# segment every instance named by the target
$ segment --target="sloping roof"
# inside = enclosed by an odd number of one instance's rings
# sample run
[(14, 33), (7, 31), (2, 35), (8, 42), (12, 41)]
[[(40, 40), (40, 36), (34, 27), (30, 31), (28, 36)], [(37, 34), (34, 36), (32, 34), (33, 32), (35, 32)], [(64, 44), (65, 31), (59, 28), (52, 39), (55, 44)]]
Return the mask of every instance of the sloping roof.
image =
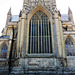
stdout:
[[(69, 21), (69, 15), (67, 14), (61, 14), (61, 21)], [(11, 20), (11, 22), (18, 22), (19, 20), (19, 15), (12, 15)]]
[(61, 14), (61, 21), (69, 21), (69, 15), (67, 14)]
[(11, 20), (11, 22), (18, 22), (19, 20), (19, 16), (17, 15), (12, 15)]
[(0, 36), (0, 38), (10, 38), (10, 36)]

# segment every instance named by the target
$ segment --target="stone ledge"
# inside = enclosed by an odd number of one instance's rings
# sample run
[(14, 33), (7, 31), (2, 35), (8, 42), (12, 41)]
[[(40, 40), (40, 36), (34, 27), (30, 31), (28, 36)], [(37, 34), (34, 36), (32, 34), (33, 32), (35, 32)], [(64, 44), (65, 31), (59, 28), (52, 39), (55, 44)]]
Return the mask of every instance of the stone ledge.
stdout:
[(28, 55), (24, 57), (29, 58), (37, 58), (35, 57), (40, 58), (51, 58), (55, 56), (52, 54), (28, 54)]
[(7, 60), (8, 59), (0, 58), (0, 62), (7, 61)]

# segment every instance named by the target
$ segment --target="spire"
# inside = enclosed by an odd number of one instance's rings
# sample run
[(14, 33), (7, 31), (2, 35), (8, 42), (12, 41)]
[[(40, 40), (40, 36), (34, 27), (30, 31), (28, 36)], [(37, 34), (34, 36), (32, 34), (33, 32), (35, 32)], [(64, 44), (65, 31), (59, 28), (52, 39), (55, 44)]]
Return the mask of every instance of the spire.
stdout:
[(11, 15), (11, 7), (8, 12), (8, 15)]
[(11, 8), (10, 8), (7, 14), (6, 26), (7, 24), (8, 26), (8, 22), (10, 21), (12, 15), (11, 10)]
[(68, 14), (72, 14), (72, 12), (69, 6), (68, 8)]
[(69, 6), (68, 9), (69, 20), (72, 21), (73, 25), (74, 24), (73, 15), (71, 10)]

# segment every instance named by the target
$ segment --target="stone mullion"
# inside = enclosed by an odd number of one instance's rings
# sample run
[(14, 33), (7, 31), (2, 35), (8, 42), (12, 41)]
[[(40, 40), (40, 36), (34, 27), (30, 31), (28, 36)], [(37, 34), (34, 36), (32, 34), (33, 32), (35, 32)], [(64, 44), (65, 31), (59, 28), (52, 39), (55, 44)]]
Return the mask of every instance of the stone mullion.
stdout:
[(41, 53), (42, 51), (42, 19), (41, 21)]
[(74, 43), (73, 45), (71, 44), (72, 56), (75, 54), (73, 54), (74, 52)]
[(32, 19), (31, 22), (31, 30), (30, 41), (30, 54), (32, 50)]
[(67, 42), (68, 50), (69, 55), (70, 57), (69, 46)]
[(45, 52), (45, 42), (44, 37), (45, 39), (44, 35), (45, 37), (44, 27), (44, 23), (42, 18), (43, 26), (43, 38), (44, 44), (43, 42), (44, 47), (43, 50), (44, 48), (44, 54)]
[(48, 33), (49, 45), (49, 54), (51, 52), (50, 47), (50, 36), (51, 38), (49, 31), (50, 27), (49, 29), (49, 19), (48, 21)]
[[(45, 52), (45, 46), (46, 48), (45, 43), (45, 30), (44, 31), (44, 54)], [(43, 27), (44, 30), (45, 28), (45, 24), (44, 22)]]
[[(35, 53), (37, 53), (37, 35), (38, 33), (35, 33), (35, 44), (36, 42), (35, 49)], [(36, 31), (37, 32), (39, 31), (36, 29), (37, 25), (37, 19), (36, 22), (35, 26), (36, 25), (35, 27)]]
[(46, 53), (48, 49), (47, 46), (47, 36), (48, 38), (47, 31), (47, 20), (45, 19), (46, 31)]
[[(67, 47), (65, 47), (66, 52), (68, 53), (67, 49), (68, 50), (68, 45), (66, 45)], [(66, 55), (67, 55), (67, 54), (66, 53)]]
[(36, 36), (35, 39), (35, 43), (36, 43), (35, 48), (35, 52), (36, 54), (37, 46), (37, 42), (36, 44), (37, 38)]
[(67, 44), (67, 49), (68, 51), (67, 51), (69, 55), (68, 45), (68, 42)]
[(39, 19), (38, 21), (38, 54), (39, 52)]
[(35, 20), (33, 20), (33, 46), (32, 44), (33, 48), (33, 54), (34, 52), (34, 28), (35, 22), (34, 24)]

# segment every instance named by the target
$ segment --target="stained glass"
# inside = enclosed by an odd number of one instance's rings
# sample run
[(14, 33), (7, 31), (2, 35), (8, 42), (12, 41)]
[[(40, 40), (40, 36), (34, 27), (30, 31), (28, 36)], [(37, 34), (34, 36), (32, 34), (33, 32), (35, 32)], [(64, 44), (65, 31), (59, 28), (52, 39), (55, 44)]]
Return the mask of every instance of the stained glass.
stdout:
[(6, 44), (4, 44), (1, 51), (1, 58), (6, 58), (7, 56), (7, 54), (8, 48)]
[(75, 55), (73, 42), (72, 41), (71, 39), (67, 38), (65, 42), (66, 54), (68, 56), (74, 56)]

